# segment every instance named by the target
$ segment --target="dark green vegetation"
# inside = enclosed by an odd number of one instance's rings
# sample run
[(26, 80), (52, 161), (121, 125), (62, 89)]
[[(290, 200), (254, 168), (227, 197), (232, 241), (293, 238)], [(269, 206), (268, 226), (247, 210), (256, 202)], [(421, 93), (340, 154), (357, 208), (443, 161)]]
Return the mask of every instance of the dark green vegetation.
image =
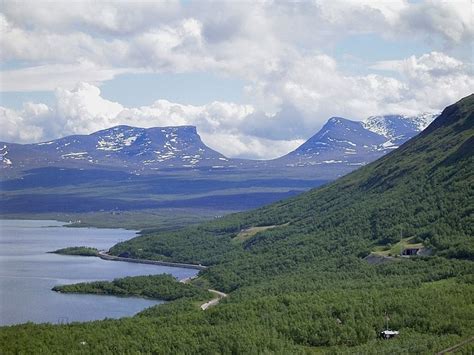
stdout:
[[(30, 324), (1, 329), (0, 338), (6, 352), (24, 351), (91, 352), (221, 353), (310, 353), (314, 352), (360, 354), (434, 353), (473, 336), (474, 262), (473, 174), (474, 168), (474, 94), (449, 107), (425, 132), (385, 157), (333, 183), (300, 196), (253, 211), (228, 216), (196, 226), (173, 231), (147, 234), (113, 247), (113, 254), (129, 251), (135, 257), (197, 263), (211, 266), (193, 283), (231, 293), (219, 305), (203, 312), (190, 301), (180, 300), (146, 310), (136, 317), (129, 319), (60, 326)], [(420, 243), (433, 249), (433, 256), (412, 258), (380, 265), (370, 265), (362, 258), (378, 247), (397, 244), (401, 238), (410, 238), (411, 243)], [(377, 339), (377, 333), (383, 329), (385, 312), (390, 316), (390, 328), (401, 331), (398, 338), (386, 341)], [(243, 230), (259, 226), (278, 226), (259, 232), (239, 243), (234, 238)], [(472, 342), (461, 349), (466, 355), (474, 350)]]
[(128, 277), (117, 279), (110, 282), (106, 281), (102, 281), (69, 285), (56, 286), (52, 289), (57, 292), (70, 293), (85, 293), (124, 296), (136, 296), (170, 301), (185, 297), (186, 298), (192, 298), (200, 300), (204, 300), (212, 298), (212, 294), (207, 291), (192, 285), (178, 282), (173, 276), (166, 274), (161, 275), (155, 275)]
[(68, 255), (89, 256), (97, 256), (99, 251), (95, 248), (88, 247), (84, 246), (79, 246), (81, 247), (70, 247), (59, 249), (53, 252), (53, 253), (57, 254)]

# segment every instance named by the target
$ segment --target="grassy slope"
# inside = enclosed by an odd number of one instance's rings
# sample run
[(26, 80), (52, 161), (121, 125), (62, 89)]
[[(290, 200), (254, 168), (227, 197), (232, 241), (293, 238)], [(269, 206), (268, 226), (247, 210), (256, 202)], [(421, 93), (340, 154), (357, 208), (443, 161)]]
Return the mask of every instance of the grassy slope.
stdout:
[(391, 244), (376, 247), (373, 253), (377, 255), (384, 256), (399, 256), (405, 249), (414, 248), (422, 248), (424, 243), (413, 243), (413, 238), (404, 238), (400, 240), (400, 241), (393, 245)]
[[(195, 227), (157, 234), (150, 234), (116, 246), (114, 252), (129, 250), (134, 256), (208, 264), (213, 266), (202, 273), (199, 281), (232, 294), (218, 306), (203, 313), (187, 302), (175, 302), (151, 309), (132, 319), (92, 323), (62, 327), (25, 325), (0, 330), (0, 341), (7, 345), (6, 351), (30, 350), (83, 351), (136, 351), (166, 353), (186, 352), (191, 353), (323, 352), (332, 353), (432, 353), (460, 342), (474, 333), (472, 324), (474, 288), (472, 200), (474, 96), (470, 96), (445, 110), (443, 114), (427, 131), (387, 156), (331, 184), (298, 197), (251, 212), (233, 215)], [(404, 238), (411, 237), (434, 248), (437, 256), (381, 265), (369, 265), (360, 258), (377, 246), (399, 241), (401, 228)], [(401, 337), (390, 341), (377, 340), (377, 332), (383, 328), (385, 312), (390, 315), (390, 326), (401, 331)], [(285, 223), (289, 225), (259, 232), (240, 244), (232, 241), (242, 229), (258, 226), (280, 225)], [(87, 350), (78, 346), (80, 339), (87, 339)], [(467, 354), (474, 349), (468, 344), (464, 350)]]

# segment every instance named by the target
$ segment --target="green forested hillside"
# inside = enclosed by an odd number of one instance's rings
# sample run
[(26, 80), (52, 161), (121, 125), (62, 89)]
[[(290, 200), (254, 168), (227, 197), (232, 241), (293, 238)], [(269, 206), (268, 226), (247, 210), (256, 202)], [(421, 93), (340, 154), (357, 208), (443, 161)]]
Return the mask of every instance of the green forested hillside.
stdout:
[[(128, 251), (135, 257), (199, 263), (211, 266), (194, 282), (203, 287), (211, 287), (231, 294), (218, 305), (204, 312), (190, 302), (180, 300), (150, 309), (131, 319), (64, 326), (26, 325), (0, 329), (1, 346), (6, 352), (42, 350), (103, 352), (107, 351), (173, 353), (313, 353), (432, 353), (460, 342), (474, 335), (474, 263), (473, 173), (474, 169), (474, 94), (443, 110), (442, 115), (424, 132), (398, 149), (379, 160), (326, 186), (255, 211), (232, 215), (198, 226), (165, 233), (145, 235), (113, 247), (113, 254)], [(374, 266), (362, 259), (378, 246), (392, 244), (408, 236), (432, 249), (433, 257), (395, 258), (393, 262)], [(389, 315), (391, 327), (400, 331), (399, 338), (386, 341), (377, 339), (377, 333), (384, 328), (385, 314)], [(273, 226), (247, 238), (236, 238), (241, 230), (258, 226)], [(465, 354), (474, 350), (472, 343), (463, 347)], [(77, 344), (87, 338), (87, 350)]]
[[(401, 237), (413, 237), (434, 249), (437, 255), (471, 260), (474, 256), (473, 179), (474, 156), (474, 94), (449, 107), (425, 132), (387, 156), (331, 184), (296, 197), (255, 211), (233, 215), (210, 223), (176, 232), (144, 236), (116, 246), (111, 252), (119, 253), (126, 250), (138, 257), (165, 259), (219, 266), (210, 269), (207, 276), (217, 279), (215, 285), (229, 291), (243, 283), (250, 283), (255, 272), (257, 280), (273, 274), (279, 269), (284, 273), (296, 267), (312, 267), (319, 258), (338, 260), (342, 257), (353, 258), (367, 255), (376, 245), (398, 242)], [(240, 230), (249, 226), (281, 225), (258, 234), (242, 243), (236, 243), (234, 238)]]

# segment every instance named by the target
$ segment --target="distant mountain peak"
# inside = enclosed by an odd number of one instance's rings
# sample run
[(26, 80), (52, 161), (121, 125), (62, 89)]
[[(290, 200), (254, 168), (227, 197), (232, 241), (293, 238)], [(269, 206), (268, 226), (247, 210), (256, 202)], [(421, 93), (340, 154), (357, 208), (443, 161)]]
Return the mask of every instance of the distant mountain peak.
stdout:
[(285, 162), (287, 166), (306, 166), (332, 164), (338, 164), (342, 166), (357, 166), (365, 164), (396, 148), (401, 144), (416, 135), (433, 121), (438, 114), (426, 113), (418, 116), (391, 115), (377, 116), (372, 116), (361, 122), (335, 116), (328, 119), (319, 132), (312, 136), (302, 145), (277, 161)]

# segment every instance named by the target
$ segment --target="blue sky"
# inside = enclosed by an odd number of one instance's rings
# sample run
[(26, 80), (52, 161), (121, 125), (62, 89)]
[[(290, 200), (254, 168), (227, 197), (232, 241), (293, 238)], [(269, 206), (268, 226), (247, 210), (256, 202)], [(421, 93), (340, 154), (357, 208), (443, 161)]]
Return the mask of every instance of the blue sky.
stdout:
[(21, 2), (3, 1), (0, 13), (0, 122), (4, 128), (0, 134), (0, 140), (15, 142), (34, 142), (77, 133), (88, 133), (117, 124), (144, 126), (195, 124), (206, 143), (230, 156), (258, 158), (269, 158), (285, 154), (316, 132), (330, 116), (344, 116), (362, 120), (371, 115), (398, 113), (413, 114), (437, 111), (473, 91), (472, 58), (473, 21), (470, 0), (437, 1), (373, 0), (319, 0), (295, 3), (278, 2), (170, 1), (157, 2), (125, 1), (116, 3), (97, 1), (55, 2), (29, 1)]
[[(103, 82), (100, 86), (102, 96), (106, 99), (119, 102), (127, 107), (150, 105), (158, 98), (181, 103), (195, 105), (202, 105), (214, 101), (229, 101), (239, 103), (245, 103), (243, 91), (246, 82), (237, 78), (226, 77), (212, 73), (194, 72), (190, 73), (149, 73), (121, 74), (110, 80)], [(0, 92), (0, 104), (8, 108), (20, 109), (25, 101), (41, 102), (50, 105), (54, 104), (55, 96), (53, 91), (39, 91), (17, 92), (12, 91), (8, 92)]]

